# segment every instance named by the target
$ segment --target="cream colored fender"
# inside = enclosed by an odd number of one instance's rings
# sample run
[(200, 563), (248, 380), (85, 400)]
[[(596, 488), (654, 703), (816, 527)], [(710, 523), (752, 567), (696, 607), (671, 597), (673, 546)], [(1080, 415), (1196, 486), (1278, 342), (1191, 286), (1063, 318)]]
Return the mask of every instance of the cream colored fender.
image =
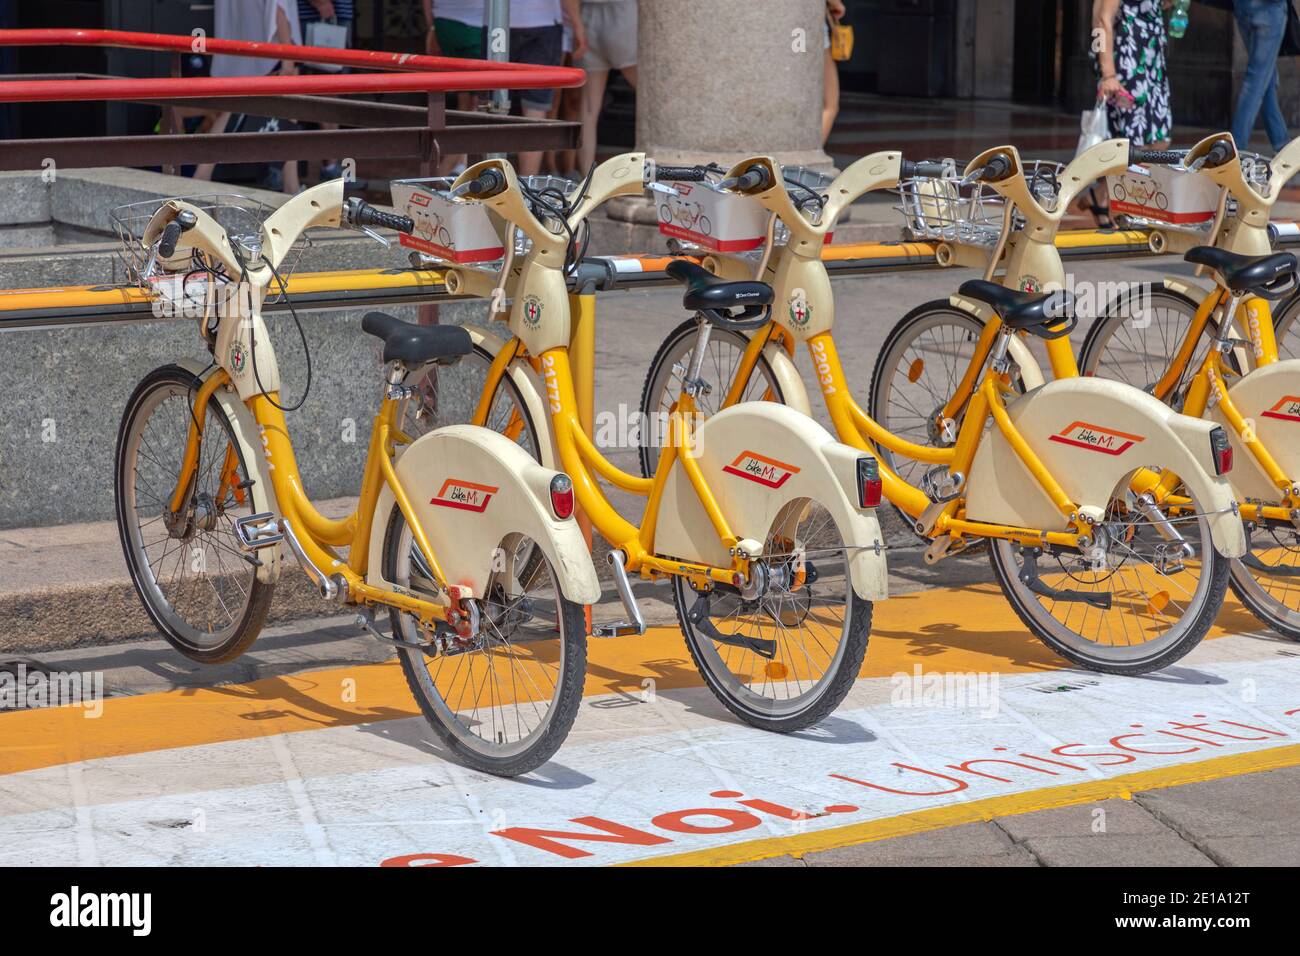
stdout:
[[(1093, 517), (1103, 515), (1113, 492), (1130, 473), (1143, 466), (1171, 468), (1183, 479), (1206, 513), (1216, 549), (1227, 558), (1241, 557), (1245, 552), (1244, 531), (1236, 512), (1234, 492), (1227, 478), (1214, 476), (1210, 434), (1214, 423), (1178, 414), (1157, 399), (1130, 386), (1102, 379), (1078, 378), (1054, 380), (1007, 403), (1008, 414), (1023, 438), (1072, 500)], [(1050, 530), (1066, 530), (1068, 523), (1017, 456), (995, 423), (977, 452), (969, 475), (966, 515), (971, 520)]]
[[(506, 371), (517, 390), (536, 428), (540, 431), (539, 442), (543, 466), (558, 470), (559, 457), (554, 445), (554, 436), (548, 407), (543, 398), (544, 383), (530, 364), (525, 361), (516, 360), (510, 363)], [(472, 325), (464, 325), (475, 345), (481, 347), (495, 357), (507, 345), (504, 338), (488, 330)]]
[[(784, 505), (805, 497), (819, 502), (830, 512), (846, 544), (856, 549), (851, 552), (850, 573), (854, 591), (862, 599), (877, 600), (887, 597), (887, 573), (881, 531), (873, 510), (857, 507), (857, 461), (865, 455), (859, 450), (837, 442), (821, 425), (791, 408), (767, 402), (745, 402), (723, 410), (699, 425), (694, 435), (694, 451), (705, 480), (732, 531), (740, 538), (764, 542)], [(679, 460), (667, 479), (655, 530), (655, 552), (686, 561), (728, 566), (732, 559), (722, 545)]]
[[(1300, 360), (1283, 360), (1254, 370), (1236, 382), (1227, 392), (1234, 404), (1286, 476), (1294, 482), (1300, 479)], [(1207, 412), (1208, 418), (1222, 425), (1229, 436), (1234, 451), (1234, 465), (1229, 477), (1239, 499), (1252, 498), (1272, 504), (1281, 501), (1281, 490), (1273, 484), (1249, 452), (1240, 435), (1228, 424), (1220, 406), (1216, 405)]]
[(767, 361), (784, 399), (785, 405), (808, 416), (812, 414), (810, 400), (802, 379), (792, 359), (783, 346), (777, 343), (770, 342), (764, 347), (763, 356)]
[[(1041, 367), (1020, 335), (1012, 335), (1009, 341), (1009, 354), (1019, 367), (1022, 381), (1027, 390), (1043, 385), (1045, 380)], [(996, 315), (994, 309), (986, 303), (958, 294), (954, 294), (949, 297), (949, 305), (975, 316), (986, 324)]]
[[(260, 427), (247, 407), (229, 387), (221, 386), (212, 393), (229, 421), (244, 462), (254, 483), (250, 489), (252, 513), (272, 513), (279, 517), (280, 511), (262, 447)], [(262, 563), (256, 572), (257, 580), (270, 584), (278, 580), (281, 568), (281, 548), (267, 547), (259, 551), (258, 557)], [(191, 359), (184, 359), (175, 363), (204, 380), (216, 371), (216, 367)]]
[[(588, 605), (599, 600), (600, 586), (584, 538), (575, 518), (556, 519), (549, 505), (549, 485), (556, 472), (538, 464), (526, 451), (500, 434), (472, 425), (449, 425), (421, 436), (400, 457), (394, 467), (449, 584), (467, 586), (475, 597), (482, 598), (503, 540), (512, 533), (525, 534), (540, 546), (558, 577), (557, 584), (566, 599)], [(383, 577), (383, 542), (395, 500), (391, 489), (385, 484), (374, 510), (367, 574), (367, 582), (378, 587), (395, 587)]]

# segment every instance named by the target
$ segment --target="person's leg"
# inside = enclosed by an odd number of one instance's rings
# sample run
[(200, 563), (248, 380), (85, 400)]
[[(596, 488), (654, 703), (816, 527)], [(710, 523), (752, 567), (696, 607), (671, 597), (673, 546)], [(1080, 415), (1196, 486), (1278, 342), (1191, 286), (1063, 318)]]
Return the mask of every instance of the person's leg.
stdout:
[(608, 78), (608, 70), (588, 70), (586, 83), (582, 89), (583, 102), (581, 142), (578, 152), (578, 169), (584, 175), (594, 162), (596, 153), (597, 124), (602, 107)]
[(1270, 83), (1270, 79), (1276, 72), (1276, 59), (1281, 40), (1280, 30), (1275, 38), (1267, 35), (1272, 6), (1284, 14), (1280, 4), (1272, 4), (1258, 0), (1238, 0), (1234, 5), (1234, 12), (1248, 55), (1247, 65), (1234, 112), (1231, 131), (1235, 140), (1241, 148), (1248, 148), (1249, 141)]
[(824, 52), (824, 89), (822, 119), (822, 145), (827, 142), (837, 116), (839, 107), (839, 84), (838, 69), (829, 49)]
[[(562, 27), (557, 24), (551, 27), (528, 28), (511, 31), (512, 61), (547, 66), (558, 66), (562, 55)], [(545, 118), (550, 111), (555, 91), (551, 89), (538, 90), (524, 90), (520, 92), (521, 109), (523, 116), (531, 118)], [(515, 164), (517, 172), (522, 176), (537, 175), (540, 170), (542, 153), (535, 152), (522, 152), (517, 155)]]
[[(445, 18), (435, 17), (434, 22), (434, 35), (441, 55), (449, 57), (476, 59), (483, 57), (483, 29)], [(437, 175), (448, 176), (456, 166), (467, 160), (466, 154), (445, 154), (440, 159)], [(457, 92), (456, 97), (456, 108), (460, 110), (475, 110), (477, 104), (474, 92)]]
[(1262, 41), (1264, 48), (1272, 51), (1270, 59), (1272, 64), (1262, 102), (1262, 118), (1267, 135), (1274, 152), (1279, 150), (1290, 140), (1287, 125), (1278, 100), (1278, 90), (1279, 78), (1276, 63), (1285, 32), (1287, 17), (1286, 5), (1292, 0), (1281, 0), (1272, 4), (1266, 12), (1268, 17)]
[[(231, 112), (211, 113), (207, 119), (200, 126), (198, 132), (208, 132), (222, 134), (226, 132), (231, 118)], [(211, 180), (215, 171), (215, 163), (202, 163), (196, 165), (192, 178), (202, 180)]]

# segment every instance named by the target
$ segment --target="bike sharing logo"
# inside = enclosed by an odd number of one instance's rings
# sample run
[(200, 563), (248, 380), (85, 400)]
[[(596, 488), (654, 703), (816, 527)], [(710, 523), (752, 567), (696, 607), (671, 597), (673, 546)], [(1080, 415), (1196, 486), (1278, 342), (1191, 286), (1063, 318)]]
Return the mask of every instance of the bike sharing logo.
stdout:
[(1262, 416), (1292, 422), (1300, 422), (1300, 396), (1287, 395), (1283, 397), (1270, 409), (1262, 413)]
[(457, 479), (447, 478), (438, 494), (431, 499), (430, 504), (481, 513), (485, 510), (493, 496), (498, 492), (499, 488)]
[(231, 371), (238, 375), (242, 374), (245, 369), (247, 361), (247, 354), (241, 343), (237, 342), (231, 345), (229, 353), (229, 360)]
[(799, 473), (800, 468), (754, 452), (745, 450), (729, 465), (724, 467), (723, 471), (763, 485), (772, 489), (779, 489), (793, 475)]
[(1145, 440), (1143, 436), (1138, 436), (1094, 425), (1081, 421), (1075, 421), (1057, 434), (1048, 437), (1052, 441), (1115, 456), (1122, 454), (1135, 444)]
[(545, 304), (535, 295), (530, 294), (525, 296), (522, 302), (522, 313), (526, 324), (532, 329), (537, 329), (540, 325)]

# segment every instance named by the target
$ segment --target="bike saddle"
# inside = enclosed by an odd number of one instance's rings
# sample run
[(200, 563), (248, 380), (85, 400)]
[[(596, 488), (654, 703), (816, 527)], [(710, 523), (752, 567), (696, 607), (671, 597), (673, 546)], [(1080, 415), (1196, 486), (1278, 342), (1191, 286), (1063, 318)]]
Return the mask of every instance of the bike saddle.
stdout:
[(378, 311), (371, 311), (363, 317), (362, 328), (366, 333), (379, 337), (384, 341), (383, 362), (399, 361), (411, 368), (432, 361), (451, 365), (472, 350), (472, 338), (463, 327), (451, 325), (416, 325)]
[[(1046, 339), (1055, 339), (1069, 334), (1078, 322), (1073, 309), (1073, 296), (1065, 291), (1042, 293), (1020, 292), (987, 280), (968, 280), (959, 287), (960, 294), (990, 305), (997, 313), (1003, 325), (1014, 330), (1027, 332)], [(1065, 322), (1061, 328), (1052, 328)]]
[(1247, 256), (1208, 246), (1197, 246), (1185, 253), (1185, 261), (1208, 266), (1219, 274), (1230, 291), (1237, 294), (1247, 293), (1274, 300), (1290, 292), (1295, 287), (1297, 260), (1293, 253), (1277, 253), (1260, 256)]
[[(769, 284), (750, 280), (731, 281), (716, 276), (697, 264), (679, 258), (670, 263), (665, 270), (668, 275), (687, 285), (682, 304), (688, 310), (705, 313), (713, 320), (724, 327), (760, 316), (773, 299), (773, 290)], [(718, 310), (744, 309), (742, 313), (736, 315), (724, 314)]]

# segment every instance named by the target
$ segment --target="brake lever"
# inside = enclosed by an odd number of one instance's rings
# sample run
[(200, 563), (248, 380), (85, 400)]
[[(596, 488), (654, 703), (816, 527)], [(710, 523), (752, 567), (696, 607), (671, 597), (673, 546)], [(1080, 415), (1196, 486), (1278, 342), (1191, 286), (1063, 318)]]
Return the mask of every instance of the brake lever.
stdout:
[(648, 191), (663, 193), (672, 196), (679, 196), (682, 194), (674, 187), (658, 182), (651, 182), (647, 184)]
[(368, 226), (358, 226), (357, 228), (363, 233), (383, 245), (387, 248), (391, 248), (391, 242), (385, 237), (376, 232)]

